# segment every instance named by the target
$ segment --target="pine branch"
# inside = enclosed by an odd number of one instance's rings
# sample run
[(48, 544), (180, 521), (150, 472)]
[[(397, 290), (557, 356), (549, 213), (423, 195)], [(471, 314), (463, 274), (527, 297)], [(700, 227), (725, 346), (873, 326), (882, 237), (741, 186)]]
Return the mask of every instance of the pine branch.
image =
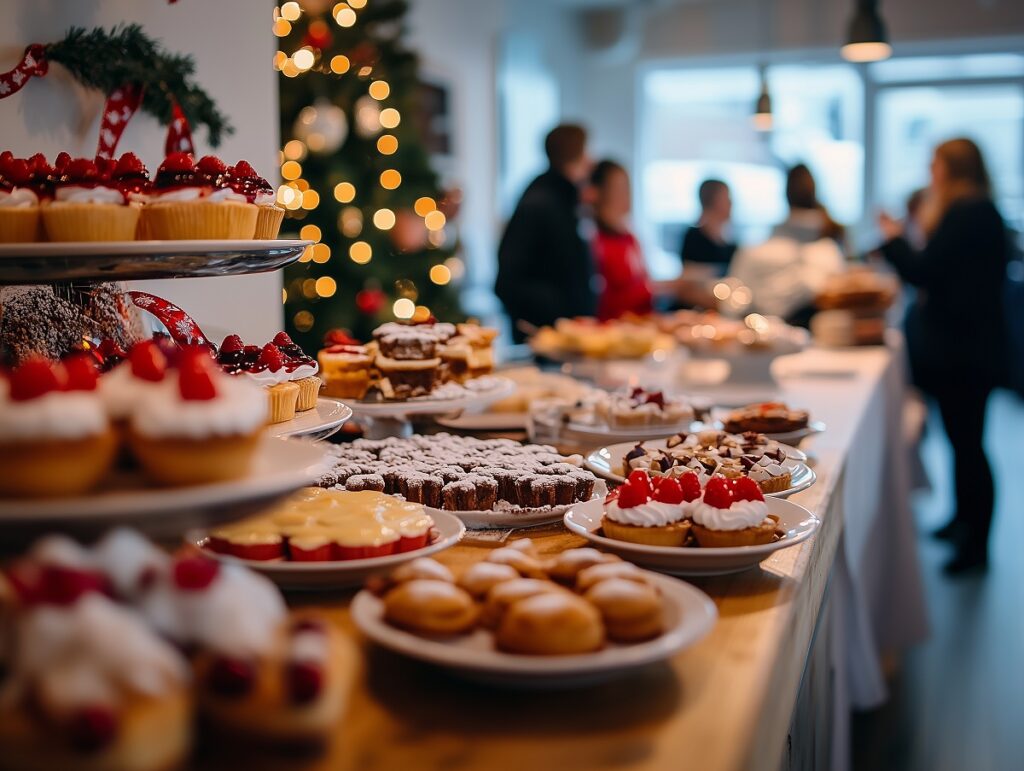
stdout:
[(194, 63), (190, 56), (169, 53), (143, 31), (139, 24), (118, 25), (108, 32), (100, 27), (89, 30), (79, 27), (71, 27), (63, 40), (45, 46), (48, 60), (60, 63), (82, 84), (107, 94), (126, 84), (137, 84), (143, 88), (141, 108), (155, 117), (164, 125), (170, 123), (172, 111), (172, 98), (177, 100), (192, 127), (207, 126), (210, 144), (216, 148), (224, 135), (232, 133), (233, 129), (228, 120), (205, 91), (193, 81)]

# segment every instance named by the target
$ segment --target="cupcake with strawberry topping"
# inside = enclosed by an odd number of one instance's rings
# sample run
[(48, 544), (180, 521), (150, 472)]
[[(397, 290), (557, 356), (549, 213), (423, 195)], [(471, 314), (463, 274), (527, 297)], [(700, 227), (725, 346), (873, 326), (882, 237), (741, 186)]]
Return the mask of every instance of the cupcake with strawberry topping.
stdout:
[(257, 208), (242, 197), (221, 193), (224, 174), (221, 170), (223, 164), (211, 155), (203, 159), (203, 167), (199, 168), (188, 153), (173, 153), (166, 158), (159, 168), (153, 183), (150, 200), (144, 211), (144, 228), (149, 238), (158, 239), (251, 239), (256, 228)]
[(140, 207), (129, 203), (126, 197), (110, 178), (102, 175), (95, 161), (78, 157), (68, 162), (59, 177), (54, 189), (54, 200), (43, 204), (41, 214), (47, 238), (52, 241), (134, 241), (140, 215)]
[(167, 361), (158, 344), (153, 340), (139, 341), (132, 347), (125, 360), (101, 378), (99, 382), (99, 394), (109, 417), (115, 427), (122, 435), (126, 435), (129, 421), (137, 404), (149, 394), (161, 390), (165, 380), (168, 366)]
[(130, 203), (144, 203), (148, 201), (152, 185), (148, 170), (139, 158), (133, 153), (124, 153), (116, 162), (110, 172), (111, 181)]
[(76, 354), (56, 366), (41, 358), (29, 358), (11, 372), (6, 382), (0, 381), (0, 485), (0, 497), (52, 497), (77, 495), (94, 488), (112, 466), (118, 443), (96, 390), (98, 373), (93, 358), (87, 354)]
[(604, 535), (609, 538), (643, 545), (680, 547), (686, 545), (691, 527), (688, 519), (690, 503), (700, 496), (699, 482), (694, 474), (677, 479), (665, 477), (654, 480), (644, 470), (636, 470), (630, 474), (627, 481), (606, 498), (602, 527)]
[[(31, 175), (29, 186), (41, 202), (53, 199), (55, 187), (59, 179), (59, 174), (55, 166), (50, 164), (44, 154), (37, 153), (27, 159)], [(62, 157), (65, 167), (71, 156), (64, 153), (66, 160)]]
[(238, 478), (248, 473), (268, 416), (266, 395), (251, 383), (222, 373), (206, 349), (195, 347), (183, 351), (176, 378), (168, 378), (165, 387), (146, 395), (133, 410), (129, 431), (129, 446), (147, 477), (158, 484), (173, 485), (202, 484)]
[(747, 546), (767, 544), (775, 541), (778, 518), (768, 512), (768, 507), (760, 487), (754, 480), (744, 477), (729, 480), (720, 476), (714, 476), (707, 482), (702, 499), (693, 505), (692, 512), (694, 536), (699, 546), (713, 548)]
[(278, 205), (274, 188), (267, 180), (261, 177), (247, 161), (241, 160), (228, 169), (226, 183), (236, 192), (245, 196), (245, 200), (257, 207), (258, 214), (254, 238), (262, 240), (276, 239), (284, 217), (284, 209)]
[(30, 186), (32, 174), (28, 161), (15, 158), (8, 150), (0, 156), (0, 243), (31, 242), (38, 240), (39, 232), (39, 197)]

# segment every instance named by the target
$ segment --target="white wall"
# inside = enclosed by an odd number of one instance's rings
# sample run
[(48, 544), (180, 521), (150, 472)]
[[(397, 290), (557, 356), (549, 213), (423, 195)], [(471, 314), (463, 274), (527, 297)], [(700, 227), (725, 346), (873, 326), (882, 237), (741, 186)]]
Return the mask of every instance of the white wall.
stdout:
[[(59, 40), (70, 25), (110, 27), (119, 22), (140, 22), (151, 36), (160, 39), (169, 51), (191, 54), (196, 62), (196, 77), (237, 129), (215, 152), (229, 162), (244, 158), (276, 183), (278, 139), (277, 88), (271, 61), (276, 45), (270, 31), (272, 0), (218, 0), (214, 3), (191, 0), (170, 4), (163, 0), (4, 0), (4, 24), (0, 26), (0, 69), (7, 70), (17, 61), (28, 43)], [(51, 159), (62, 150), (91, 157), (96, 151), (98, 117), (105, 98), (97, 92), (84, 91), (55, 65), (46, 77), (32, 80), (20, 93), (0, 101), (1, 146), (21, 156), (43, 151)], [(145, 282), (149, 290), (176, 302), (192, 314), (211, 336), (230, 329), (254, 340), (266, 339), (281, 327), (281, 294), (279, 273), (253, 276)], [(153, 173), (162, 160), (165, 131), (152, 118), (139, 112), (125, 131), (118, 150), (137, 152)], [(201, 130), (195, 136), (199, 155), (211, 151)]]

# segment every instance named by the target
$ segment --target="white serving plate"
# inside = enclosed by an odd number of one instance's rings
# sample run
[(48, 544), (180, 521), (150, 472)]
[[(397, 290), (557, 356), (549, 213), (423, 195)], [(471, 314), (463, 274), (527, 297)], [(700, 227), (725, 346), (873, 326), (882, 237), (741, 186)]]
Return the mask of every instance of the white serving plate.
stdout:
[(494, 381), (494, 386), (486, 390), (472, 392), (460, 398), (443, 400), (433, 399), (410, 399), (405, 401), (387, 402), (362, 402), (349, 400), (345, 402), (356, 416), (374, 418), (403, 418), (413, 415), (426, 415), (451, 413), (474, 408), (480, 408), (511, 395), (516, 389), (516, 384), (511, 380), (498, 376), (487, 376)]
[[(584, 460), (584, 465), (594, 473), (616, 483), (621, 483), (625, 480), (620, 471), (623, 456), (635, 447), (636, 442), (626, 442), (596, 449), (589, 453)], [(784, 498), (806, 489), (813, 485), (816, 480), (816, 473), (808, 466), (806, 453), (787, 445), (781, 445), (787, 456), (782, 465), (790, 470), (792, 478), (790, 487), (783, 491), (774, 493), (766, 493), (767, 497)], [(664, 440), (643, 443), (652, 449), (663, 449), (667, 446)]]
[(430, 556), (453, 546), (461, 539), (466, 529), (462, 522), (450, 513), (430, 511), (439, 538), (421, 549), (376, 558), (319, 562), (269, 561), (247, 560), (214, 552), (205, 548), (209, 535), (207, 530), (190, 530), (185, 537), (185, 541), (217, 560), (243, 565), (268, 577), (283, 589), (332, 589), (362, 584), (369, 577), (384, 572), (388, 572), (400, 565), (420, 557)]
[(183, 277), (216, 276), (262, 272), (274, 270), (295, 261), (312, 241), (283, 239), (253, 240), (163, 240), (96, 242), (44, 242), (0, 244), (0, 283), (36, 283), (74, 280), (115, 281)]
[(425, 507), (427, 513), (433, 516), (438, 513), (448, 513), (457, 517), (470, 529), (487, 529), (496, 528), (515, 529), (561, 521), (565, 512), (574, 506), (595, 508), (599, 510), (608, 491), (605, 483), (601, 480), (597, 480), (592, 498), (586, 502), (552, 507), (546, 509), (528, 510), (518, 513), (499, 511), (450, 511)]
[(439, 425), (456, 430), (479, 431), (501, 431), (526, 430), (528, 423), (528, 414), (523, 412), (484, 412), (475, 414), (463, 413), (456, 416), (445, 416), (436, 418), (435, 422)]
[(739, 572), (754, 567), (775, 551), (796, 545), (810, 537), (820, 525), (820, 520), (804, 508), (794, 503), (776, 498), (767, 498), (768, 512), (779, 517), (779, 527), (785, 531), (784, 537), (772, 544), (728, 548), (664, 547), (636, 544), (604, 537), (597, 532), (601, 526), (602, 512), (576, 507), (565, 513), (564, 523), (570, 531), (587, 539), (593, 545), (616, 554), (643, 567), (677, 575), (702, 576)]
[(653, 440), (666, 438), (678, 433), (692, 431), (694, 425), (703, 425), (692, 421), (688, 420), (674, 424), (648, 425), (612, 428), (603, 423), (585, 423), (577, 421), (571, 421), (565, 425), (565, 429), (582, 438), (601, 441), (614, 440), (626, 441), (631, 440)]
[(353, 622), (368, 638), (381, 646), (414, 659), (444, 668), (473, 679), (516, 688), (553, 688), (583, 685), (610, 679), (623, 675), (640, 666), (663, 660), (694, 644), (710, 632), (717, 618), (717, 609), (709, 597), (691, 585), (665, 576), (650, 573), (649, 578), (664, 598), (666, 631), (653, 640), (631, 645), (610, 644), (600, 651), (587, 654), (563, 656), (532, 656), (506, 653), (495, 649), (491, 632), (479, 629), (467, 635), (450, 638), (427, 638), (393, 627), (383, 620), (383, 600), (364, 590), (355, 596), (350, 609)]
[(324, 439), (336, 433), (344, 423), (352, 417), (352, 410), (342, 401), (328, 397), (319, 397), (316, 405), (313, 409), (297, 413), (294, 419), (270, 425), (267, 429), (268, 434), (275, 437), (305, 437), (316, 440)]
[(165, 488), (148, 487), (138, 472), (118, 473), (104, 488), (84, 496), (35, 500), (0, 500), (0, 524), (4, 529), (4, 550), (12, 541), (26, 542), (43, 533), (58, 530), (85, 537), (93, 536), (119, 525), (131, 525), (156, 538), (178, 537), (188, 529), (236, 519), (255, 513), (295, 490), (315, 482), (326, 469), (326, 447), (307, 440), (265, 437), (260, 443), (248, 475), (237, 480), (185, 487)]

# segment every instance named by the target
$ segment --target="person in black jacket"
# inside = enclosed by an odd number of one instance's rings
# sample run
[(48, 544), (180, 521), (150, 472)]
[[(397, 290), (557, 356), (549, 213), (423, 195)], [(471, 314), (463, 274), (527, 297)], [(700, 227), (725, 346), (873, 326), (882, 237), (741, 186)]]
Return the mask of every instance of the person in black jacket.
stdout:
[(880, 251), (905, 281), (919, 289), (906, 317), (906, 335), (914, 383), (936, 400), (954, 455), (956, 510), (952, 520), (934, 534), (955, 543), (958, 552), (945, 568), (951, 574), (987, 565), (987, 543), (994, 507), (994, 481), (983, 446), (986, 405), (991, 391), (1001, 383), (1006, 364), (1007, 344), (1002, 300), (1006, 274), (1007, 236), (1005, 225), (991, 198), (989, 179), (981, 152), (972, 140), (959, 138), (937, 146), (931, 166), (932, 178), (920, 220), (928, 243), (917, 252), (903, 235), (900, 224), (883, 214), (878, 222), (886, 240)]
[(579, 232), (579, 186), (588, 178), (591, 165), (586, 149), (586, 132), (581, 126), (561, 125), (551, 130), (545, 139), (545, 151), (551, 166), (527, 187), (507, 225), (499, 247), (495, 292), (512, 320), (514, 339), (520, 343), (525, 337), (524, 327), (548, 325), (558, 318), (594, 315), (596, 308), (596, 293), (593, 284), (594, 269), (589, 248)]
[(698, 196), (701, 207), (701, 216), (696, 224), (686, 229), (680, 251), (684, 275), (692, 279), (718, 278), (728, 274), (729, 265), (736, 250), (736, 244), (729, 241), (725, 232), (731, 218), (732, 202), (728, 185), (720, 179), (706, 179), (699, 185)]

